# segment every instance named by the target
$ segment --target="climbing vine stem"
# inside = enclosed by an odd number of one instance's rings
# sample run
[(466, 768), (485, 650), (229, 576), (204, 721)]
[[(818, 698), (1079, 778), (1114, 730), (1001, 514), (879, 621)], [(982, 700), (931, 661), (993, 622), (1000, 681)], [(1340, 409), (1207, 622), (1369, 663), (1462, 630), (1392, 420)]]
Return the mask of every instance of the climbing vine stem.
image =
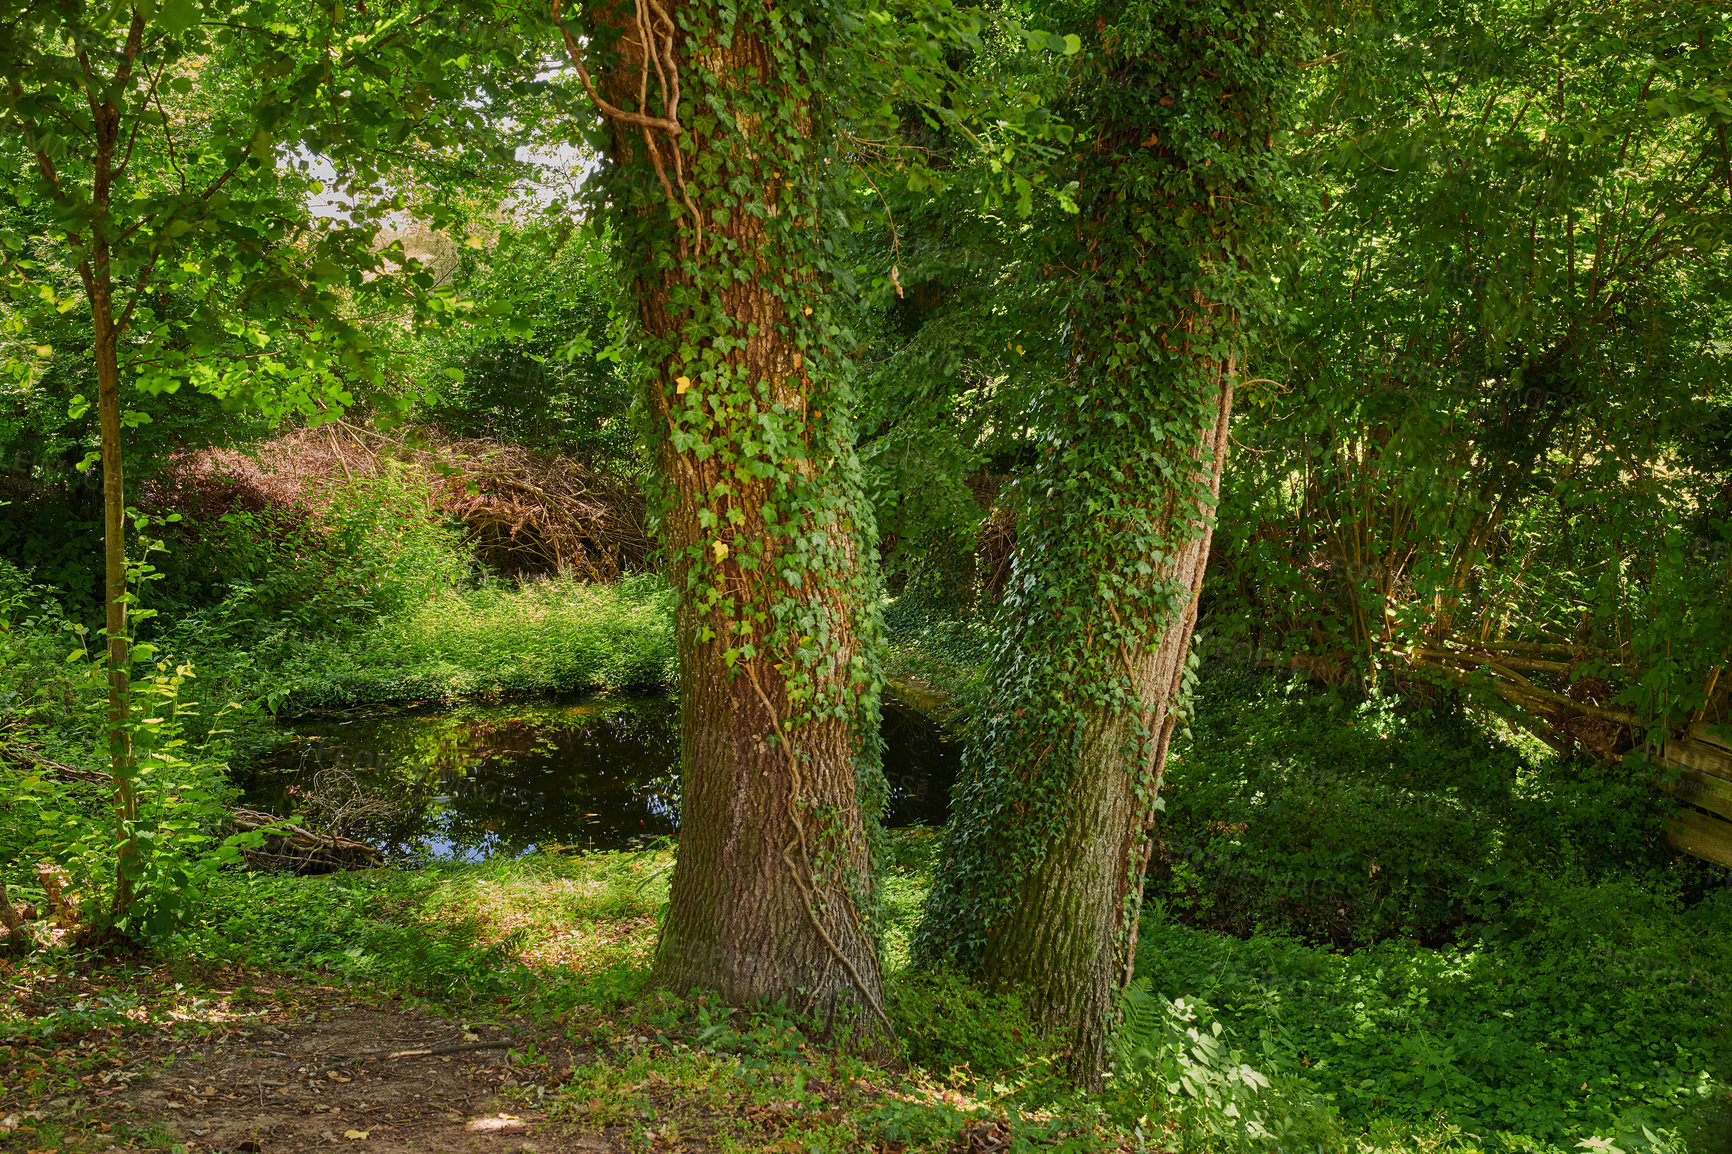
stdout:
[(593, 184), (594, 210), (608, 215), (634, 313), (631, 332), (659, 478), (655, 498), (679, 610), (683, 790), (679, 854), (657, 959), (656, 980), (675, 988), (706, 987), (737, 1003), (782, 998), (834, 1012), (851, 1005), (888, 1030), (878, 962), (868, 850), (886, 791), (878, 761), (878, 585), (871, 552), (875, 535), (855, 456), (848, 344), (831, 308), (833, 256), (824, 229), (846, 202), (831, 93), (849, 85), (835, 59), (853, 24), (841, 6), (821, 0), (733, 5), (636, 3), (588, 11), (591, 26), (559, 28), (587, 98), (611, 126), (607, 161)]

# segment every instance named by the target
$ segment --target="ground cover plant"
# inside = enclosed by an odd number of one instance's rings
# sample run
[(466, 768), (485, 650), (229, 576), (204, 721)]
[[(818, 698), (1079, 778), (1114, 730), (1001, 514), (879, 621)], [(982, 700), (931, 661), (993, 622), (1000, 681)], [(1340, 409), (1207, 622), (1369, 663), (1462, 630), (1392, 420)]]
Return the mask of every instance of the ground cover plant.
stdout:
[[(897, 1025), (898, 1057), (826, 1044), (823, 1024), (788, 1006), (744, 1013), (707, 1001), (653, 995), (646, 984), (671, 858), (667, 851), (562, 855), (319, 877), (224, 872), (208, 882), (200, 912), (165, 951), (189, 991), (227, 966), (258, 975), (312, 975), (327, 988), (271, 1019), (276, 1029), (372, 998), (448, 1019), (472, 1034), (478, 1022), (503, 1022), (589, 1056), (571, 1065), (481, 1074), (500, 1112), (535, 1118), (539, 1133), (598, 1133), (621, 1148), (802, 1148), (948, 1150), (961, 1134), (996, 1135), (1041, 1149), (1113, 1149), (1139, 1134), (1161, 1146), (1230, 1150), (1304, 1141), (1305, 1149), (1567, 1151), (1602, 1140), (1621, 1149), (1710, 1150), (1725, 1098), (1722, 1020), (1729, 1011), (1726, 889), (1683, 895), (1675, 861), (1580, 858), (1552, 863), (1527, 887), (1506, 883), (1441, 945), (1413, 941), (1405, 922), (1347, 920), (1364, 932), (1339, 944), (1287, 900), (1250, 910), (1213, 885), (1244, 867), (1242, 860), (1210, 855), (1153, 882), (1115, 1072), (1102, 1096), (1076, 1096), (1062, 1076), (1063, 1054), (1030, 1022), (1017, 994), (912, 966), (907, 942), (929, 885), (936, 840), (925, 830), (892, 834), (884, 875), (887, 995)], [(1241, 766), (1267, 740), (1301, 765), (1353, 780), (1344, 752), (1369, 743), (1383, 758), (1359, 756), (1361, 772), (1389, 775), (1386, 733), (1256, 670), (1204, 669), (1191, 742), (1219, 729), (1240, 735), (1220, 761)], [(1473, 756), (1444, 764), (1412, 791), (1436, 798), (1443, 822), (1461, 820), (1460, 767), (1479, 765), (1509, 793), (1519, 754), (1447, 718), (1408, 737), (1419, 762), (1472, 743)], [(4, 1028), (50, 1057), (86, 1029), (136, 1028), (123, 1004), (90, 997), (69, 1010), (26, 999)], [(1364, 786), (1323, 791), (1301, 774), (1316, 819), (1357, 828), (1356, 853), (1306, 893), (1342, 900), (1354, 868), (1386, 847), (1384, 829), (1363, 822)], [(1192, 744), (1182, 742), (1171, 768), (1174, 830), (1187, 820), (1188, 773), (1229, 800), (1254, 801), (1267, 781), (1224, 786)], [(1407, 917), (1424, 912), (1426, 867), (1388, 858)], [(93, 1114), (32, 1128), (60, 1139), (100, 1127)], [(17, 962), (7, 979), (26, 989), (61, 967)], [(1292, 898), (1269, 878), (1245, 891)]]

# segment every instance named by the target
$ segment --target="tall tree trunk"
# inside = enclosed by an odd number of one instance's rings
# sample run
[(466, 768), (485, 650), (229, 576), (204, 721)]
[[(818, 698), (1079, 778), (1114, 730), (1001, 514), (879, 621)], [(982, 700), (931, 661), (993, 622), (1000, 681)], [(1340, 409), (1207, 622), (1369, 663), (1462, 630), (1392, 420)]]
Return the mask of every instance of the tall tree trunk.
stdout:
[[(1120, 992), (1129, 981), (1162, 771), (1183, 698), (1184, 681), (1211, 538), (1212, 512), (1226, 456), (1232, 392), (1230, 363), (1216, 392), (1216, 423), (1198, 431), (1194, 480), (1206, 486), (1209, 502), (1195, 502), (1182, 484), (1148, 494), (1167, 503), (1155, 515), (1169, 523), (1173, 548), (1143, 578), (1178, 601), (1175, 620), (1164, 629), (1121, 641), (1111, 659), (1122, 663), (1122, 697), (1110, 703), (1084, 704), (1071, 756), (1068, 796), (1042, 854), (1020, 881), (1015, 915), (985, 938), (980, 963), (985, 976), (1026, 987), (1037, 1014), (1073, 1033), (1072, 1066), (1089, 1085), (1108, 1064), (1106, 1048), (1118, 1012)], [(1114, 629), (1110, 602), (1105, 618), (1093, 624), (1102, 635)]]
[[(852, 397), (828, 308), (829, 281), (819, 225), (830, 197), (831, 124), (818, 98), (833, 14), (819, 3), (680, 4), (677, 26), (656, 2), (616, 11), (595, 38), (616, 32), (619, 61), (591, 94), (614, 123), (605, 184), (620, 250), (638, 306), (639, 340), (662, 490), (662, 537), (677, 591), (682, 725), (682, 800), (678, 856), (654, 980), (677, 991), (706, 988), (737, 1004), (779, 999), (827, 1014), (863, 1011), (887, 1027), (874, 932), (867, 827), (884, 800), (877, 755), (876, 581), (865, 561), (873, 531), (861, 494), (850, 423)], [(568, 33), (565, 47), (581, 67), (585, 49)]]
[(1078, 157), (1078, 218), (1047, 268), (1070, 273), (1064, 320), (1071, 344), (1070, 378), (1038, 401), (1045, 442), (1025, 487), (1024, 513), (1003, 611), (1004, 632), (988, 678), (994, 697), (978, 721), (916, 948), (923, 959), (954, 959), (975, 973), (1026, 987), (1034, 1014), (1071, 1042), (1072, 1075), (1082, 1085), (1100, 1085), (1124, 985), (1131, 976), (1142, 891), (1164, 758), (1183, 707), (1188, 659), (1226, 447), (1243, 324), (1266, 319), (1271, 283), (1251, 270), (1271, 241), (1272, 195), (1284, 176), (1274, 150), (1276, 96), (1289, 81), (1287, 64), (1269, 48), (1286, 16), (1256, 3), (1136, 0), (1114, 22), (1054, 19), (1056, 26), (1095, 26), (1077, 91), (1078, 117), (1093, 125), (1090, 147)]

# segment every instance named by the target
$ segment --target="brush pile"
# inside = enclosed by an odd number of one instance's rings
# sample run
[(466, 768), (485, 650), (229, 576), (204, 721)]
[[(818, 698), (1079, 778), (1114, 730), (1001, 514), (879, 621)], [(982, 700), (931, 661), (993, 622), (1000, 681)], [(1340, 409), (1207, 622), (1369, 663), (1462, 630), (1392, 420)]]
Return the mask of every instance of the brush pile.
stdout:
[(437, 498), (442, 511), (467, 526), (474, 549), (497, 570), (507, 573), (571, 571), (599, 582), (610, 582), (644, 567), (650, 550), (643, 495), (633, 484), (597, 475), (572, 458), (544, 456), (515, 446), (487, 441), (466, 441), (447, 444), (442, 460), (444, 476)]
[(239, 832), (263, 831), (266, 837), (260, 847), (242, 851), (249, 865), (262, 869), (283, 869), (305, 875), (317, 875), (345, 870), (379, 868), (386, 864), (384, 857), (372, 846), (340, 834), (313, 830), (265, 812), (236, 807), (229, 810), (232, 827)]
[(610, 582), (647, 567), (651, 547), (644, 496), (633, 479), (604, 476), (574, 458), (536, 453), (492, 439), (456, 440), (433, 427), (414, 426), (385, 433), (339, 421), (311, 429), (302, 429), (245, 450), (212, 450), (190, 455), (146, 494), (147, 507), (175, 508), (205, 521), (230, 510), (293, 509), (315, 516), (324, 509), (333, 485), (404, 473), (424, 483), (428, 516), (446, 516), (462, 524), (479, 557), (508, 577), (570, 571), (597, 582)]

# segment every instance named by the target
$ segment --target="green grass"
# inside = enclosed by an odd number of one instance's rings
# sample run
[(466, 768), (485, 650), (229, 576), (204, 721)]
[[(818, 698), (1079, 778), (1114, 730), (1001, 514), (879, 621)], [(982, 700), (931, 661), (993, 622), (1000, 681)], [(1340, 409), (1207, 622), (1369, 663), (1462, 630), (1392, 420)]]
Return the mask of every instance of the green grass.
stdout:
[[(961, 1126), (1005, 1116), (1032, 1148), (1092, 1150), (1173, 1125), (1172, 1102), (1121, 1080), (1100, 1097), (1077, 1096), (1063, 1086), (1061, 1051), (1030, 1025), (1013, 991), (994, 991), (950, 975), (910, 972), (900, 950), (929, 882), (931, 838), (901, 831), (887, 879), (887, 983), (900, 1054), (892, 1063), (868, 1051), (834, 1052), (797, 1013), (778, 1007), (726, 1013), (703, 1001), (645, 992), (648, 961), (671, 861), (665, 853), (565, 855), (322, 878), (232, 875), (213, 896), (212, 914), (186, 944), (186, 956), (337, 976), (473, 1013), (527, 1013), (569, 1022), (576, 1035), (615, 1054), (562, 1088), (562, 1100), (635, 1129), (644, 1146), (679, 1135), (680, 1125), (782, 1103), (813, 1105), (811, 1127), (797, 1132), (810, 1149), (858, 1149), (861, 1142), (896, 1141), (942, 1150)], [(1711, 1075), (1713, 993), (1723, 998), (1732, 903), (1714, 900), (1684, 911), (1615, 887), (1598, 887), (1529, 941), (1448, 951), (1391, 942), (1345, 955), (1289, 938), (1238, 938), (1177, 924), (1154, 910), (1142, 929), (1139, 971), (1158, 991), (1206, 1000), (1205, 1012), (1274, 1084), (1254, 1102), (1262, 1125), (1311, 1149), (1357, 1154), (1440, 1150), (1566, 1152), (1595, 1137), (1632, 1149), (1712, 1151), (1677, 1139), (1692, 1126), (1690, 1113), (1726, 1091)], [(1274, 1149), (1259, 1142), (1184, 1130), (1195, 1150)], [(842, 1075), (874, 1088), (838, 1111), (824, 1084)], [(641, 1090), (647, 1080), (678, 1104), (644, 1116)], [(717, 1149), (751, 1149), (756, 1131), (743, 1122)]]
[(283, 692), (280, 708), (292, 712), (345, 707), (357, 704), (667, 686), (676, 680), (672, 596), (657, 578), (636, 578), (612, 587), (556, 577), (548, 580), (441, 593), (406, 611), (382, 617), (340, 640), (298, 635), (285, 649), (279, 670)]

